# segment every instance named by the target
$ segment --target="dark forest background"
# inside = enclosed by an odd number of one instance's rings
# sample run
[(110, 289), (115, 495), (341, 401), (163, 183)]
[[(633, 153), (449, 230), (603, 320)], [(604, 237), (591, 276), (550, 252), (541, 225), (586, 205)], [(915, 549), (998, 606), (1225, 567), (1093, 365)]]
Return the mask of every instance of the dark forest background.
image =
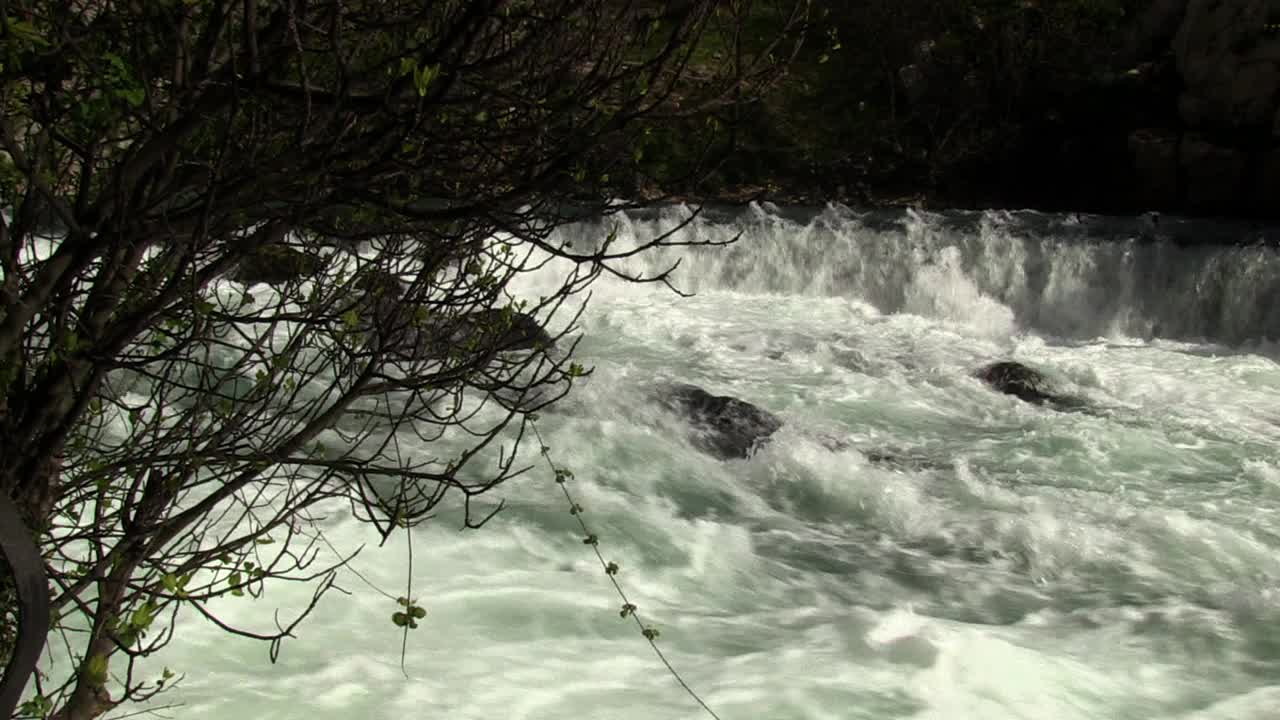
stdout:
[[(759, 102), (719, 120), (732, 129), (733, 150), (716, 170), (694, 185), (660, 189), (697, 199), (734, 201), (755, 197), (791, 203), (920, 204), (929, 207), (996, 207), (1124, 213), (1158, 210), (1194, 215), (1276, 216), (1280, 209), (1280, 3), (1263, 0), (853, 0), (816, 4), (815, 28), (797, 59)], [(648, 169), (660, 177), (694, 145), (700, 128), (666, 125), (645, 155)], [(703, 42), (698, 60), (709, 68), (735, 52), (752, 53), (754, 39), (770, 37), (768, 23), (758, 23), (738, 38), (712, 33)], [(657, 193), (639, 174), (625, 190)]]

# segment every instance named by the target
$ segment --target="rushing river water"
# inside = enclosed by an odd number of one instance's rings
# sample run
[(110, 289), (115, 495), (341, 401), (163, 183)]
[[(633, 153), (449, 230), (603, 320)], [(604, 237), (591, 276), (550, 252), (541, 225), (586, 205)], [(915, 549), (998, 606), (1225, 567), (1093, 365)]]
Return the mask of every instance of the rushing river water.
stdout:
[[(622, 582), (678, 671), (725, 720), (841, 719), (994, 720), (1270, 720), (1280, 716), (1280, 363), (1280, 254), (1272, 244), (1197, 245), (1213, 233), (1251, 241), (1250, 230), (1208, 225), (1024, 214), (785, 213), (754, 209), (739, 216), (699, 220), (684, 232), (702, 240), (744, 235), (732, 248), (686, 250), (675, 281), (694, 297), (602, 279), (581, 322), (580, 359), (596, 372), (538, 424), (557, 460), (577, 473), (570, 485)], [(183, 703), (178, 718), (322, 720), (326, 718), (622, 719), (697, 718), (701, 712), (652, 654), (578, 532), (549, 473), (538, 471), (494, 491), (507, 508), (483, 530), (461, 532), (452, 513), (414, 532), (414, 590), (429, 614), (410, 634), (403, 675), (394, 604), (348, 573), (340, 582), (352, 595), (331, 594), (271, 666), (263, 645), (230, 636), (196, 617), (183, 617), (174, 644), (149, 664), (187, 674), (165, 701)], [(751, 460), (718, 461), (693, 448), (679, 424), (644, 400), (655, 380), (688, 382), (768, 408), (787, 422), (771, 443)], [(970, 376), (976, 365), (1012, 358), (1041, 368), (1099, 411), (1065, 414), (992, 392)], [(268, 627), (273, 610), (305, 606), (309, 589), (275, 586), (259, 601), (231, 600), (219, 606), (231, 620)], [(403, 588), (408, 548), (402, 535), (384, 547), (369, 546), (354, 566), (381, 588)], [(685, 209), (620, 217), (622, 236), (645, 236), (675, 224)], [(339, 548), (375, 539), (360, 523), (345, 519), (326, 531)], [(554, 279), (555, 265), (516, 289), (532, 296)], [(634, 266), (652, 273), (677, 256), (672, 249)], [(604, 232), (598, 224), (565, 229), (585, 241)]]

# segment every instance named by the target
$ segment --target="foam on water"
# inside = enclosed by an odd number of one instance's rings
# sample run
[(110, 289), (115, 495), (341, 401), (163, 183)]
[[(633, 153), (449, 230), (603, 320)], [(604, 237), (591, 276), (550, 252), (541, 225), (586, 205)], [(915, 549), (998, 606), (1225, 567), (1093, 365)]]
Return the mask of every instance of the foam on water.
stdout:
[[(622, 564), (621, 580), (680, 672), (724, 718), (1260, 720), (1280, 705), (1280, 365), (1265, 338), (1276, 339), (1280, 269), (1273, 251), (1088, 238), (1089, 223), (996, 214), (960, 218), (911, 214), (887, 222), (835, 207), (801, 220), (757, 208), (741, 219), (691, 225), (687, 237), (718, 240), (742, 231), (737, 247), (691, 253), (676, 278), (695, 298), (603, 280), (581, 324), (580, 358), (597, 370), (539, 424), (556, 460), (574, 470), (573, 489), (607, 558)], [(270, 667), (265, 649), (186, 616), (174, 644), (152, 662), (188, 674), (171, 696), (191, 717), (695, 718), (700, 713), (665, 672), (631, 623), (618, 619), (618, 600), (583, 543), (549, 475), (541, 470), (496, 490), (508, 508), (483, 530), (462, 532), (456, 507), (407, 538), (364, 550), (353, 567), (393, 595), (405, 593), (408, 541), (414, 546), (413, 592), (429, 614), (410, 636), (402, 675), (395, 603), (347, 573), (333, 594)], [(658, 378), (687, 381), (764, 406), (787, 421), (772, 443), (750, 461), (719, 462), (695, 450), (680, 423), (643, 398)], [(1040, 366), (1098, 412), (1065, 414), (996, 394), (970, 376), (977, 363), (1009, 357)], [(229, 599), (216, 608), (241, 625), (268, 628), (274, 607), (299, 608), (310, 597), (303, 588), (277, 586), (263, 600)], [(682, 217), (675, 208), (653, 216), (621, 216), (620, 242), (632, 243)], [(368, 529), (339, 514), (325, 523), (327, 537), (341, 549), (372, 540)], [(549, 271), (517, 281), (515, 292), (534, 299), (557, 284)], [(647, 275), (667, 267), (665, 251), (631, 266)], [(567, 228), (564, 236), (585, 242), (599, 226)]]

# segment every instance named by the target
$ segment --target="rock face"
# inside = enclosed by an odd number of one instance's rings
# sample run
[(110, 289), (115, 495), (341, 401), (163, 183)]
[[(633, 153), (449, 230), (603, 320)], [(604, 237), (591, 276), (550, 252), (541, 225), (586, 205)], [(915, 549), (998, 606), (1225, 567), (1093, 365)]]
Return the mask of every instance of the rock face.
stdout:
[(1057, 403), (1061, 397), (1054, 393), (1046, 377), (1040, 372), (1020, 363), (1007, 361), (986, 365), (976, 372), (975, 376), (997, 391), (1017, 397), (1024, 401), (1036, 404)]
[(1176, 132), (1159, 128), (1134, 130), (1129, 136), (1128, 143), (1136, 177), (1135, 200), (1144, 208), (1167, 210), (1176, 207), (1179, 197), (1178, 171), (1179, 159), (1179, 141)]
[(680, 383), (660, 386), (656, 391), (658, 402), (668, 410), (688, 420), (694, 431), (690, 439), (698, 449), (722, 460), (749, 457), (783, 425), (782, 421), (772, 414), (750, 403), (733, 397), (713, 395), (696, 386)]
[(1178, 69), (1184, 83), (1184, 90), (1179, 100), (1179, 110), (1183, 120), (1190, 127), (1207, 130), (1233, 130), (1270, 129), (1280, 104), (1280, 33), (1269, 28), (1269, 22), (1276, 22), (1274, 17), (1269, 18), (1270, 0), (1190, 0), (1186, 5), (1185, 15), (1173, 43)]
[(1239, 149), (1215, 145), (1196, 133), (1189, 133), (1182, 139), (1179, 161), (1185, 180), (1185, 202), (1189, 209), (1198, 212), (1217, 212), (1234, 210), (1243, 197), (1242, 191), (1245, 187), (1247, 159), (1245, 153)]

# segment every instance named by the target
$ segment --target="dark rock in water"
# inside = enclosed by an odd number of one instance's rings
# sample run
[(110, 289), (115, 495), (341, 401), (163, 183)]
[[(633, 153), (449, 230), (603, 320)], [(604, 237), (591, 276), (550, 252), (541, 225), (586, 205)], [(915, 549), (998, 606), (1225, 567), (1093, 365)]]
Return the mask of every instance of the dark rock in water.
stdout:
[(975, 376), (997, 391), (1015, 396), (1025, 401), (1038, 404), (1054, 400), (1055, 396), (1046, 377), (1038, 371), (1020, 363), (1009, 361), (1002, 361), (985, 366), (976, 372)]
[(504, 317), (504, 311), (500, 309), (489, 309), (465, 315), (463, 319), (468, 333), (480, 333), (486, 342), (492, 340), (495, 348), (499, 351), (511, 351), (544, 349), (553, 345), (553, 339), (538, 320), (532, 316), (521, 312), (510, 312), (508, 317)]
[(393, 349), (393, 353), (404, 359), (419, 359), (445, 356), (459, 349), (466, 349), (491, 356), (503, 352), (546, 349), (554, 346), (554, 340), (535, 317), (524, 313), (500, 309), (489, 309), (441, 318), (434, 316), (416, 304), (402, 300), (403, 288), (396, 282), (383, 282), (375, 278), (364, 289), (369, 295), (377, 329)]
[(667, 409), (689, 420), (695, 431), (691, 439), (697, 448), (720, 459), (748, 458), (782, 426), (782, 421), (772, 414), (748, 402), (733, 397), (713, 395), (695, 386), (678, 382), (657, 388), (658, 401)]
[(1059, 409), (1070, 410), (1083, 408), (1088, 404), (1082, 398), (1057, 393), (1048, 379), (1043, 373), (1020, 363), (1009, 361), (1002, 361), (985, 366), (974, 373), (976, 377), (997, 391), (1017, 397), (1026, 402), (1041, 405), (1049, 404)]
[(315, 274), (321, 268), (322, 262), (320, 258), (280, 244), (264, 245), (241, 260), (230, 276), (232, 280), (249, 285), (261, 283), (275, 286), (280, 285)]
[(951, 466), (949, 464), (921, 454), (907, 451), (879, 450), (867, 450), (864, 454), (869, 463), (894, 470), (905, 471), (940, 470), (949, 470)]

